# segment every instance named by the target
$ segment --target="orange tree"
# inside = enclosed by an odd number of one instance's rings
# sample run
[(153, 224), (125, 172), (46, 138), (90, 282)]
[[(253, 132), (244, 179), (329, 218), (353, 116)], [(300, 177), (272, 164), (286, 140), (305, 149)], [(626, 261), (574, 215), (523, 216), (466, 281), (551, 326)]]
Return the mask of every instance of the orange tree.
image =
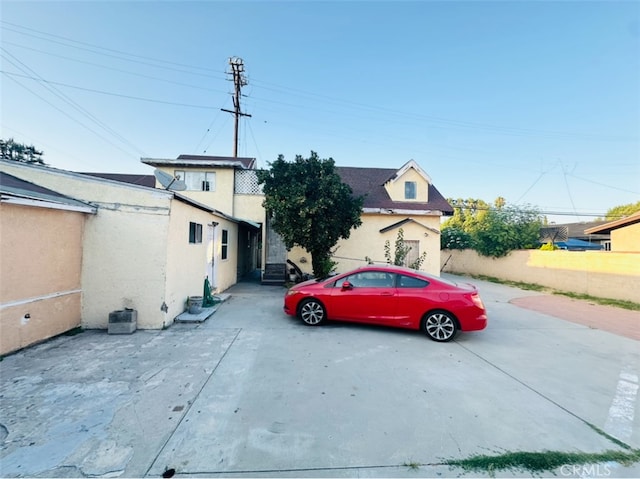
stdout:
[(336, 264), (331, 260), (331, 251), (340, 239), (349, 237), (351, 229), (360, 226), (363, 201), (363, 197), (354, 197), (351, 188), (343, 182), (335, 170), (335, 163), (332, 158), (320, 159), (316, 153), (312, 151), (309, 159), (297, 154), (293, 162), (286, 162), (283, 155), (279, 155), (277, 160), (269, 165), (271, 169), (258, 171), (258, 182), (263, 185), (265, 197), (263, 205), (272, 219), (273, 228), (282, 238), (288, 249), (298, 244), (312, 255), (313, 274), (317, 277), (326, 277)]

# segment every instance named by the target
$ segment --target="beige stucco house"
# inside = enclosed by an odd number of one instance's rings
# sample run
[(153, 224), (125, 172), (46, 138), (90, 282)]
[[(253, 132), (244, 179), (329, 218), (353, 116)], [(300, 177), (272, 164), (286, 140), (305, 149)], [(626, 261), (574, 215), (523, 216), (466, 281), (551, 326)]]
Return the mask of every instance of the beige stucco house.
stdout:
[(81, 326), (83, 237), (87, 219), (98, 212), (93, 206), (0, 171), (0, 262), (2, 273), (0, 280), (0, 356)]
[[(262, 266), (262, 240), (264, 215), (262, 190), (257, 183), (255, 172), (255, 158), (241, 158), (208, 156), (181, 155), (176, 159), (164, 159), (142, 158), (141, 162), (176, 178), (184, 184), (185, 189), (180, 194), (235, 219), (237, 223), (237, 235), (227, 240), (228, 249), (234, 253), (236, 260), (235, 274), (230, 278), (219, 274), (214, 274), (212, 283), (221, 292), (242, 277), (258, 273)], [(155, 180), (155, 187), (163, 188), (159, 181)]]
[[(420, 269), (435, 275), (440, 275), (440, 220), (443, 215), (452, 215), (453, 209), (435, 187), (427, 173), (412, 159), (399, 169), (379, 168), (337, 167), (336, 170), (343, 182), (350, 186), (355, 196), (364, 196), (362, 226), (352, 230), (349, 239), (341, 240), (336, 246), (333, 259), (338, 263), (337, 270), (340, 272), (364, 265), (371, 260), (375, 263), (386, 263), (384, 248), (387, 240), (393, 250), (399, 230), (402, 229), (405, 243), (411, 247), (406, 263), (409, 264), (426, 252), (426, 258)], [(303, 263), (303, 271), (310, 272), (311, 263), (309, 255), (299, 247), (289, 252), (289, 258), (298, 264)]]
[[(411, 160), (399, 169), (339, 167), (335, 168), (343, 182), (349, 185), (356, 196), (364, 196), (362, 225), (352, 231), (351, 236), (337, 245), (333, 259), (338, 263), (337, 270), (343, 271), (366, 264), (368, 260), (385, 263), (384, 246), (387, 240), (393, 245), (399, 230), (403, 229), (405, 241), (412, 247), (409, 262), (426, 252), (423, 270), (438, 275), (440, 270), (440, 216), (452, 214), (453, 209), (435, 187), (430, 178), (415, 161)], [(311, 257), (302, 247), (287, 251), (277, 235), (270, 230), (262, 204), (264, 197), (257, 180), (254, 159), (188, 155), (182, 155), (175, 159), (163, 159), (143, 158), (141, 161), (185, 182), (187, 187), (183, 194), (218, 209), (235, 218), (241, 218), (240, 237), (247, 238), (248, 247), (239, 246), (240, 251), (250, 251), (252, 255), (239, 266), (239, 276), (257, 270), (261, 271), (263, 280), (283, 281), (288, 268), (287, 259), (293, 262), (304, 272), (311, 273)]]
[(585, 230), (585, 234), (591, 235), (610, 234), (611, 251), (618, 252), (640, 252), (640, 211), (621, 219), (590, 228)]
[[(81, 325), (85, 328), (107, 328), (109, 312), (131, 307), (137, 311), (137, 328), (156, 329), (167, 326), (183, 311), (188, 296), (202, 295), (205, 276), (209, 278), (216, 289), (224, 290), (237, 281), (239, 221), (211, 207), (198, 202), (177, 192), (86, 175), (52, 168), (9, 161), (0, 161), (0, 171), (87, 204), (95, 212), (84, 220), (81, 239), (69, 244), (81, 258), (80, 283), (73, 286), (81, 293)], [(27, 217), (21, 212), (10, 221), (9, 210), (3, 206), (3, 257), (20, 254), (24, 262), (37, 269), (38, 258), (16, 249), (16, 242), (5, 242), (4, 237), (19, 236)], [(10, 272), (2, 261), (2, 285), (9, 289), (14, 287), (5, 280)], [(5, 298), (9, 305), (17, 291), (3, 293), (2, 306), (4, 312)], [(42, 249), (45, 255), (57, 254), (51, 246), (59, 244), (53, 241)], [(51, 235), (59, 235), (64, 226), (60, 224), (49, 230)], [(34, 274), (34, 281), (52, 282), (52, 278)]]
[[(85, 328), (108, 328), (109, 312), (129, 308), (137, 310), (137, 327), (143, 329), (164, 328), (184, 311), (187, 296), (202, 295), (204, 278), (208, 278), (215, 292), (222, 292), (246, 275), (254, 275), (268, 281), (285, 282), (288, 259), (305, 272), (311, 272), (311, 257), (300, 247), (287, 252), (278, 235), (271, 230), (262, 205), (264, 197), (256, 178), (255, 159), (182, 155), (176, 159), (142, 158), (142, 162), (179, 179), (184, 189), (168, 188), (152, 175), (131, 175), (71, 172), (43, 166), (0, 160), (0, 171), (59, 196), (74, 204), (74, 212), (61, 203), (43, 216), (42, 205), (27, 210), (3, 197), (1, 213), (2, 229), (2, 290), (1, 302), (3, 337), (13, 337), (11, 346), (3, 346), (3, 352), (18, 348), (80, 325)], [(439, 275), (439, 217), (452, 213), (452, 209), (416, 162), (410, 161), (399, 169), (338, 167), (337, 172), (357, 196), (364, 195), (363, 224), (337, 245), (334, 256), (340, 272), (372, 261), (385, 262), (384, 245), (387, 240), (393, 245), (400, 227), (412, 248), (410, 260), (425, 252), (428, 258), (421, 269)], [(29, 250), (40, 251), (40, 255), (55, 260), (51, 271), (42, 268), (37, 255), (29, 254)], [(25, 324), (32, 329), (37, 317), (43, 327), (38, 334), (26, 334)], [(21, 269), (26, 272), (19, 282), (7, 281)], [(24, 233), (29, 233), (29, 241), (19, 241)], [(34, 314), (36, 302), (43, 312)]]

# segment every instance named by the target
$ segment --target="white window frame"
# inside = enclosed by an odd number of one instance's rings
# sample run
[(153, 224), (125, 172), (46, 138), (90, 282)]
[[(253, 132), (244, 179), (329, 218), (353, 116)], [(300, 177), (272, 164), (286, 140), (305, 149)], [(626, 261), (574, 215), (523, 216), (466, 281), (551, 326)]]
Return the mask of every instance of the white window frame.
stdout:
[[(417, 199), (417, 182), (413, 181), (405, 181), (404, 184), (404, 195), (405, 199), (409, 200), (413, 200)], [(412, 187), (412, 191), (410, 191), (410, 187)]]
[(173, 175), (187, 185), (186, 191), (215, 191), (216, 183), (215, 185), (216, 176), (215, 172), (194, 171), (176, 170)]

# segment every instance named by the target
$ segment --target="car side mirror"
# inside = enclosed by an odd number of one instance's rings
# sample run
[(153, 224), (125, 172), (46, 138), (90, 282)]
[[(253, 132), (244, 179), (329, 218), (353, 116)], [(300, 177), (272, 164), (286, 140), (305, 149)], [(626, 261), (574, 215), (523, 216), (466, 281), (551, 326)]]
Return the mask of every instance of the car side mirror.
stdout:
[(343, 291), (347, 290), (351, 290), (353, 289), (353, 285), (348, 281), (344, 281), (342, 284), (341, 290)]

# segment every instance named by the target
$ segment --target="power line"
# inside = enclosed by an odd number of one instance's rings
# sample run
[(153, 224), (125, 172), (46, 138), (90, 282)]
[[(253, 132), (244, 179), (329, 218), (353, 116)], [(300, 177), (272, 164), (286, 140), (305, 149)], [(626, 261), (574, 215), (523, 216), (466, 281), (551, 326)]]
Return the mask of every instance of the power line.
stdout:
[[(487, 124), (407, 112), (359, 103), (303, 90), (253, 79), (251, 81), (264, 90), (282, 91), (289, 96), (293, 94), (309, 98), (314, 98), (325, 104), (329, 101), (342, 106), (348, 106), (367, 111), (375, 111), (405, 118), (412, 121), (416, 120), (441, 123), (442, 125), (431, 125), (430, 128), (457, 128), (490, 131), (507, 135), (524, 136), (537, 136), (575, 138), (608, 141), (637, 141), (636, 137), (617, 136), (588, 133), (544, 130)], [(126, 61), (153, 66), (195, 75), (211, 76), (157, 64), (173, 65), (195, 70), (221, 73), (217, 70), (203, 67), (168, 61), (99, 46), (44, 32), (12, 23), (0, 20), (0, 22), (9, 25), (25, 30), (75, 43), (84, 47), (72, 45), (5, 27), (5, 29), (20, 34), (34, 37), (42, 40), (61, 44), (65, 46), (80, 49)], [(283, 102), (253, 97), (254, 100), (275, 103), (286, 106)], [(308, 110), (308, 106), (293, 104), (287, 105)], [(96, 51), (95, 49), (106, 51)]]
[(81, 126), (85, 128), (117, 149), (128, 155), (131, 153), (124, 150), (114, 143), (97, 132), (93, 129), (78, 120), (70, 115), (66, 112), (43, 97), (19, 82), (15, 79), (11, 77), (6, 77), (8, 78), (18, 84), (18, 85), (31, 93), (60, 112), (71, 120), (77, 123)]
[[(26, 46), (7, 41), (3, 41), (4, 46), (9, 45), (62, 59), (74, 62), (88, 65), (129, 75), (158, 81), (185, 87), (202, 90), (221, 93), (227, 93), (224, 91), (210, 88), (166, 79), (155, 76), (138, 73), (97, 63), (65, 56)], [(214, 79), (218, 77), (210, 77)]]
[[(136, 150), (144, 156), (146, 154), (131, 142), (125, 138), (112, 128), (103, 122), (90, 112), (84, 108), (72, 99), (54, 87), (44, 84), (45, 88), (87, 118), (125, 144), (126, 144)], [(0, 49), (7, 55), (12, 58), (10, 59), (3, 56), (4, 59), (23, 72), (29, 72), (37, 77), (38, 79), (43, 80), (41, 76), (36, 72), (9, 52), (4, 48), (0, 46)]]
[[(149, 62), (162, 63), (172, 65), (198, 70), (208, 71), (218, 73), (224, 73), (217, 70), (158, 59), (113, 49), (75, 40), (70, 38), (41, 31), (26, 27), (2, 20), (0, 22), (2, 23), (47, 36), (60, 39), (69, 42), (83, 46), (78, 46), (58, 41), (27, 33), (11, 28), (4, 27), (4, 29), (19, 34), (36, 38), (69, 47), (87, 51), (131, 62), (142, 63), (155, 67), (171, 69), (170, 67), (160, 67)], [(173, 70), (185, 73), (190, 73), (189, 71), (178, 69)], [(112, 52), (118, 55), (113, 55), (105, 52)], [(203, 74), (191, 73), (197, 75)], [(130, 59), (125, 57), (133, 57)], [(139, 60), (147, 60), (142, 62)], [(105, 50), (102, 52), (98, 50)]]
[(129, 95), (82, 87), (61, 82), (57, 82), (38, 77), (37, 77), (0, 70), (0, 72), (5, 74), (24, 78), (36, 81), (40, 83), (47, 84), (56, 85), (88, 92), (118, 97), (135, 100), (162, 104), (192, 108), (212, 110), (218, 109), (214, 106), (210, 106), (190, 104), (153, 99)]
[[(569, 212), (563, 211), (539, 210), (535, 208), (524, 208), (516, 206), (509, 206), (508, 210), (524, 213), (535, 213), (541, 215), (568, 216), (602, 217), (603, 218), (607, 215), (603, 213), (591, 213), (593, 212), (580, 213), (576, 211)], [(499, 208), (488, 206), (471, 206), (459, 205), (454, 202), (450, 202), (452, 207), (456, 209), (478, 211), (500, 211)], [(616, 218), (619, 216), (612, 216), (612, 218)], [(621, 215), (620, 218), (625, 217)]]

